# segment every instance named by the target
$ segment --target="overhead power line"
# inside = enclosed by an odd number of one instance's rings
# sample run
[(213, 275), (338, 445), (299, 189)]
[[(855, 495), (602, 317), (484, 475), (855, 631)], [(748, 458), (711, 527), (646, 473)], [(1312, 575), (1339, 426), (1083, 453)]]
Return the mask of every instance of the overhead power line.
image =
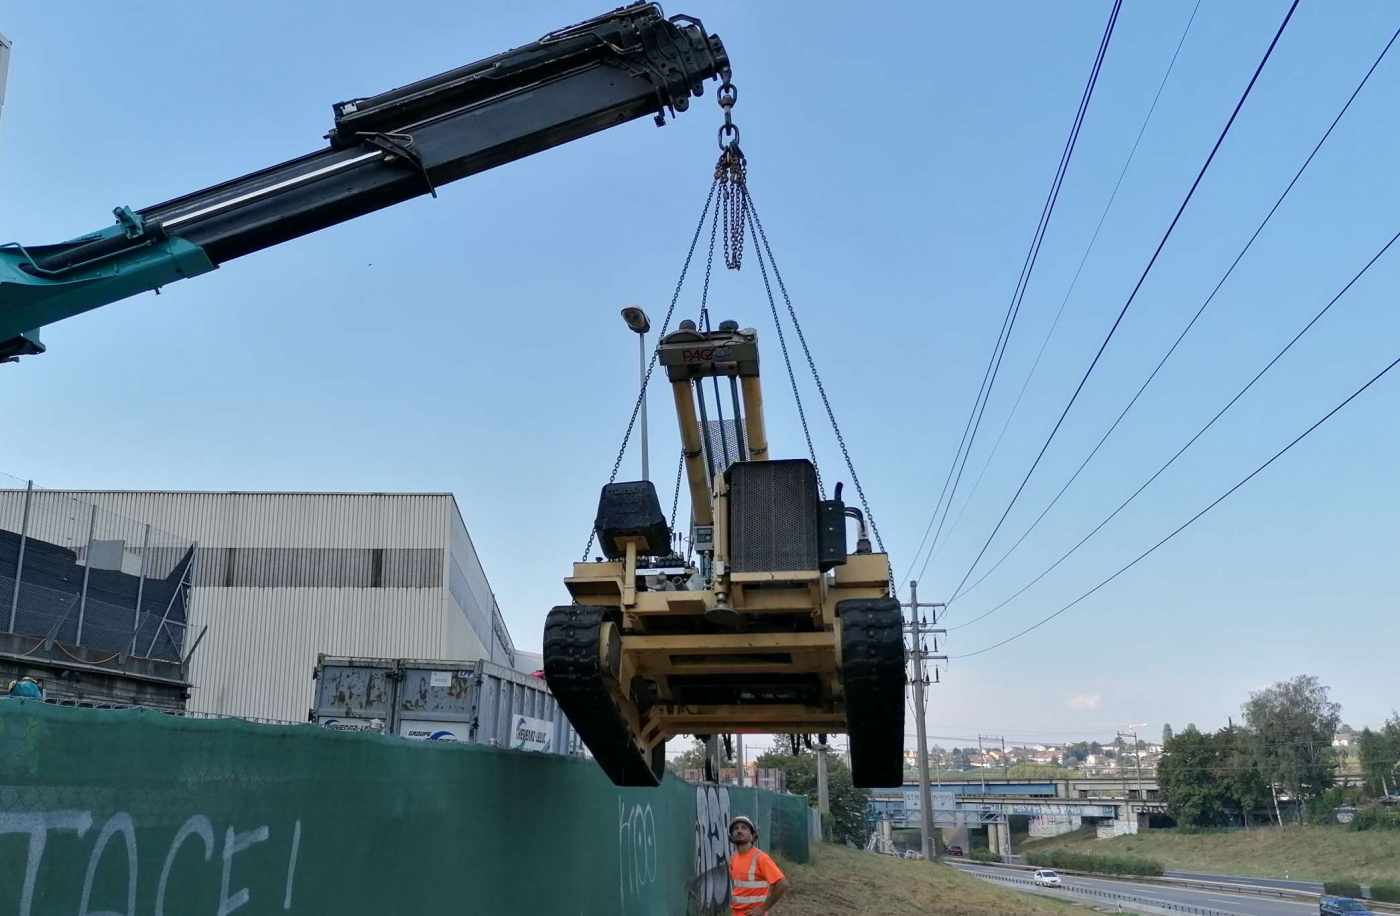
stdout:
[[(1129, 151), (1055, 315), (1041, 343), (1008, 414), (969, 493), (952, 525), (947, 530), (948, 538), (956, 530), (980, 486), (1021, 404), (1052, 337), (1056, 330), (1114, 203), (1171, 75), (1201, 4), (1201, 0), (1197, 0), (1189, 16)], [(931, 551), (938, 549), (936, 544), (931, 547)]]
[(990, 652), (1024, 636), (1056, 618), (1081, 603), (1156, 551), (1228, 498), (1352, 402), (1400, 364), (1400, 357), (1397, 357), (1268, 459), (1171, 532), (1094, 586), (1070, 602), (1026, 628), (996, 643), (952, 658), (969, 658)]
[[(1123, 1), (1115, 0), (1106, 25), (1069, 134), (1016, 283), (981, 383), (934, 509), (911, 564), (911, 570), (927, 543), (930, 547), (928, 558), (932, 557), (932, 545), (937, 543), (979, 428), (986, 404), (995, 381), (1047, 228), (1065, 178)], [(944, 509), (932, 542), (928, 538), (940, 514), (940, 508)], [(928, 564), (926, 559), (916, 579), (921, 578)]]
[(1107, 525), (1169, 468), (1256, 384), (1369, 270), (1400, 238), (1399, 232), (1388, 240), (1351, 278), (1253, 377), (1159, 468), (1108, 515), (1075, 544), (1062, 554), (1049, 566), (1006, 599), (976, 617), (947, 629), (956, 630), (977, 623), (1003, 608), (1041, 581)]
[(956, 592), (946, 601), (948, 605), (975, 589), (1000, 567), (1038, 525), (1080, 475), (1134, 406), (1206, 310), (1286, 199), (1400, 36), (1399, 28), (1392, 35), (1291, 179), (1204, 301), (1125, 406), (1065, 483), (1023, 532), (982, 575), (964, 590)]
[(1017, 489), (973, 561), (953, 592), (958, 594), (974, 571), (1016, 503), (1094, 370), (1161, 253), (1222, 145), (1280, 39), (1298, 5), (1299, 0), (1293, 0), (1274, 36), (1184, 198), (1108, 332)]

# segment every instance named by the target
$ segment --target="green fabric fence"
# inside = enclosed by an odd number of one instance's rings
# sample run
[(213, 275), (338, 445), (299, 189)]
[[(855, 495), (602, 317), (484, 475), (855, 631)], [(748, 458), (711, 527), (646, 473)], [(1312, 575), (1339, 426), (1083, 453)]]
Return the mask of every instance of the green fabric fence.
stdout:
[(701, 914), (724, 912), (728, 896), (726, 823), (730, 814), (749, 814), (759, 825), (761, 846), (800, 863), (809, 860), (805, 799), (758, 790), (695, 785), (669, 778), (657, 789), (618, 789), (589, 761), (466, 745), (432, 744), (295, 726), (184, 719), (147, 711), (66, 709), (31, 701), (3, 700), (0, 711), (0, 913), (22, 916), (219, 916), (284, 913), (383, 916), (402, 913)]

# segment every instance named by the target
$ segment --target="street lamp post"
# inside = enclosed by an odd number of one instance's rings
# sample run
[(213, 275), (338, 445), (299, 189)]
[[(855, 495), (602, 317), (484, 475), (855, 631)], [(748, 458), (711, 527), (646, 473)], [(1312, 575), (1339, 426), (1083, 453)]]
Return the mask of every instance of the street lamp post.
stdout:
[(651, 325), (646, 314), (639, 306), (626, 306), (620, 312), (627, 327), (638, 335), (639, 345), (639, 390), (641, 390), (640, 421), (642, 480), (649, 480), (648, 429), (647, 424), (647, 406), (644, 388), (647, 364), (645, 337)]

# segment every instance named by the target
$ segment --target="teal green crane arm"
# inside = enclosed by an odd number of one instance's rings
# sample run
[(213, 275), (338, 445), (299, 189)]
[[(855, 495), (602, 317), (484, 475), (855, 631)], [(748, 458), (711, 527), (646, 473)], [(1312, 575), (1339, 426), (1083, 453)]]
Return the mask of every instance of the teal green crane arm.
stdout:
[[(157, 290), (171, 282), (215, 270), (216, 266), (199, 246), (179, 237), (152, 239), (121, 251), (119, 255), (54, 271), (37, 266), (51, 246), (30, 250), (18, 244), (0, 245), (0, 360), (44, 352), (38, 329), (50, 324), (143, 292)], [(54, 247), (71, 247), (124, 237), (133, 232), (136, 224), (129, 210), (118, 209), (119, 226)]]

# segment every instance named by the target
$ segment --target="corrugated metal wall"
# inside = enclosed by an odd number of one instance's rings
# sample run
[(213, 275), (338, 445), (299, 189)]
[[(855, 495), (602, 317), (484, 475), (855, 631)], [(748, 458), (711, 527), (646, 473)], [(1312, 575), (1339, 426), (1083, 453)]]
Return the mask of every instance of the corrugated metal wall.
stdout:
[(240, 547), (447, 547), (448, 513), (455, 515), (451, 494), (184, 492), (176, 491), (68, 491), (80, 499), (194, 539), (203, 546)]
[[(493, 591), (454, 499), (448, 521), (450, 541), (448, 580), (450, 597), (473, 624), (478, 633), (493, 648), (489, 660), (511, 667), (517, 667), (513, 642), (506, 627)], [(487, 625), (490, 630), (490, 636), (478, 626), (478, 621)]]
[(211, 631), (191, 663), (191, 677), (195, 685), (190, 708), (202, 712), (304, 722), (312, 702), (312, 675), (318, 653), (353, 656), (479, 658), (487, 654), (484, 644), (446, 607), (441, 589), (223, 589), (196, 589), (190, 632), (197, 634), (207, 622)]
[(318, 653), (431, 658), (487, 658), (508, 665), (510, 637), (451, 494), (392, 494), (120, 491), (62, 491), (76, 498), (199, 541), (200, 545), (188, 634), (190, 644), (207, 623), (209, 631), (191, 663), (193, 711), (303, 722), (311, 702), (311, 675)]

